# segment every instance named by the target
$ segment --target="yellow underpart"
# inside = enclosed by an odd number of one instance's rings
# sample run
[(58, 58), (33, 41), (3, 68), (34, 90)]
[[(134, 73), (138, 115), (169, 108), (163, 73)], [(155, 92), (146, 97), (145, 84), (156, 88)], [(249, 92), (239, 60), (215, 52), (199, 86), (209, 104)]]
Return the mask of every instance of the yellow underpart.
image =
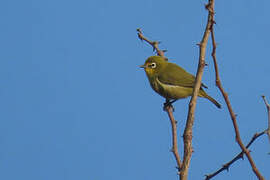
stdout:
[[(193, 88), (189, 87), (178, 86), (176, 85), (171, 85), (165, 84), (159, 81), (158, 78), (149, 78), (152, 76), (148, 76), (151, 86), (156, 92), (162, 96), (167, 99), (178, 99), (187, 98), (187, 97), (192, 95)], [(202, 90), (200, 90), (198, 96), (202, 97), (206, 97), (207, 96), (205, 92)]]

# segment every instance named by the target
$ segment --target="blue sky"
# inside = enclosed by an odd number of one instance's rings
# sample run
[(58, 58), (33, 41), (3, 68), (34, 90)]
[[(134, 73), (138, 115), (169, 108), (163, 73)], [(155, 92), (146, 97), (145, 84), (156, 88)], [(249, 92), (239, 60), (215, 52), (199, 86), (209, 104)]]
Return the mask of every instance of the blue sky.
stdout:
[[(113, 180), (164, 179), (177, 179), (175, 167), (176, 163), (170, 151), (171, 145), (171, 130), (167, 115), (162, 110), (163, 98), (153, 92), (149, 85), (145, 74), (138, 66), (144, 63), (146, 58), (154, 54), (148, 45), (138, 40), (135, 29), (140, 27), (148, 38), (162, 41), (161, 48), (168, 50), (167, 57), (193, 74), (197, 71), (198, 49), (196, 45), (201, 39), (207, 16), (204, 5), (208, 1), (176, 1), (144, 0), (130, 1), (118, 0), (114, 1), (104, 0), (65, 0), (28, 1), (10, 0), (1, 2), (0, 11), (0, 60), (0, 113), (0, 179), (9, 180), (100, 180), (109, 179)], [(270, 102), (269, 63), (270, 21), (269, 0), (254, 1), (250, 0), (228, 1), (216, 1), (216, 40), (218, 44), (217, 55), (221, 78), (225, 89), (228, 93), (237, 118), (243, 142), (247, 143), (255, 132), (265, 130), (267, 123), (266, 109), (260, 95), (264, 94)], [(195, 117), (193, 143), (194, 148), (189, 175), (190, 179), (203, 179), (205, 174), (212, 172), (231, 159), (240, 150), (235, 141), (233, 127), (223, 99), (215, 84), (213, 64), (208, 47), (206, 60), (209, 65), (204, 69), (203, 82), (210, 88), (206, 91), (224, 106), (219, 110), (205, 99), (198, 99)], [(263, 136), (251, 146), (251, 154), (258, 168), (266, 179), (270, 179), (270, 158), (267, 154), (270, 150), (267, 136)], [(238, 179), (256, 179), (246, 159), (232, 165), (229, 172), (224, 172), (217, 176), (217, 180)], [(178, 130), (182, 136), (187, 113), (189, 98), (175, 102), (175, 116), (179, 123)], [(182, 153), (182, 139), (180, 139), (180, 152)]]

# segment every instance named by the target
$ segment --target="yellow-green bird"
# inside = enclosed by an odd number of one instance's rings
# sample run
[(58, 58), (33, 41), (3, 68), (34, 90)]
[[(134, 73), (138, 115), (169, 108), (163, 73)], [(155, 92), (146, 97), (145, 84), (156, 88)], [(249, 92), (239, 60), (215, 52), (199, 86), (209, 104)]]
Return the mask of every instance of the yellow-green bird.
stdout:
[[(195, 77), (176, 64), (166, 61), (163, 57), (159, 56), (151, 56), (145, 61), (144, 65), (139, 67), (144, 68), (146, 73), (150, 84), (153, 90), (165, 98), (167, 103), (172, 103), (179, 99), (185, 98), (192, 95), (193, 88), (195, 83)], [(206, 98), (209, 100), (219, 108), (222, 106), (214, 99), (205, 92), (202, 87), (207, 88), (203, 83), (198, 95), (198, 96)]]

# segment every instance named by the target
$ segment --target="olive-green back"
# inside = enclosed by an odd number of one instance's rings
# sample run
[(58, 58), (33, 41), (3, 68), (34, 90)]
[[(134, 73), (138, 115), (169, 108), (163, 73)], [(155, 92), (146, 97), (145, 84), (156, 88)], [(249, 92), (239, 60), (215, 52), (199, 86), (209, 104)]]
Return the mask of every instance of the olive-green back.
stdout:
[(159, 81), (165, 84), (174, 85), (185, 87), (194, 87), (195, 77), (191, 74), (184, 70), (184, 69), (173, 63), (169, 63), (169, 61), (166, 66), (162, 70), (159, 74), (158, 77)]

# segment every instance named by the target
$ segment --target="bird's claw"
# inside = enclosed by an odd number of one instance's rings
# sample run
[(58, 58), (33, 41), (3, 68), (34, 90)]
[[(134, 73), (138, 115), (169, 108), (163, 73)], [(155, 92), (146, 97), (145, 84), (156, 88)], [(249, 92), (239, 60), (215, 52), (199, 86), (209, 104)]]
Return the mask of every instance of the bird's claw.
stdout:
[(166, 102), (162, 105), (164, 105), (163, 108), (164, 111), (169, 111), (167, 110), (171, 108), (174, 113), (174, 108), (172, 104), (172, 103), (176, 101), (172, 101), (166, 100)]

